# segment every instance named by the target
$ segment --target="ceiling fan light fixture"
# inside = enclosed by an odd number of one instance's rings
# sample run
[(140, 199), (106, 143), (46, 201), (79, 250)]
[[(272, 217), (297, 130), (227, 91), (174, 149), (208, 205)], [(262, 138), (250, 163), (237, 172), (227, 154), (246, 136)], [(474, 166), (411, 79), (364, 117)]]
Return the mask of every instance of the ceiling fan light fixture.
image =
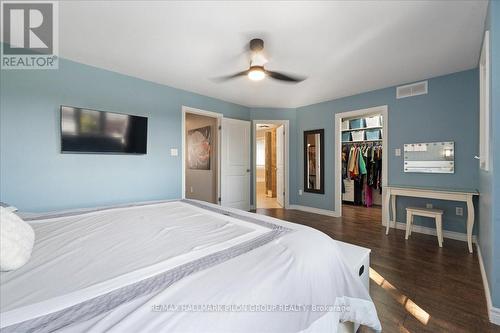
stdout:
[(266, 74), (263, 67), (259, 66), (254, 66), (250, 68), (247, 75), (250, 80), (255, 81), (259, 81), (265, 78)]
[(220, 82), (244, 76), (247, 76), (250, 81), (260, 81), (267, 77), (274, 80), (291, 83), (298, 83), (306, 79), (305, 77), (293, 76), (280, 72), (267, 70), (263, 67), (267, 64), (267, 60), (263, 52), (264, 47), (264, 43), (262, 39), (252, 39), (249, 46), (251, 54), (250, 65), (248, 69), (216, 79)]

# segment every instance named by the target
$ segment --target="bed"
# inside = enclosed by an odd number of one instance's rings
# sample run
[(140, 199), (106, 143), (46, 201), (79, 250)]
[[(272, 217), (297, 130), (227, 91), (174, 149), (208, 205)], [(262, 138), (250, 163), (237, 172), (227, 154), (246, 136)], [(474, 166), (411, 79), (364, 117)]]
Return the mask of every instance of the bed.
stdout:
[(2, 332), (82, 332), (86, 331), (103, 332), (341, 332), (353, 329), (354, 325), (338, 324), (346, 322), (366, 325), (379, 332), (381, 328), (373, 302), (357, 271), (348, 265), (344, 259), (354, 255), (349, 247), (312, 228), (268, 217), (190, 200), (146, 203), (42, 214), (18, 214), (35, 229), (36, 240), (31, 258), (25, 266), (13, 271), (0, 273), (0, 325)]

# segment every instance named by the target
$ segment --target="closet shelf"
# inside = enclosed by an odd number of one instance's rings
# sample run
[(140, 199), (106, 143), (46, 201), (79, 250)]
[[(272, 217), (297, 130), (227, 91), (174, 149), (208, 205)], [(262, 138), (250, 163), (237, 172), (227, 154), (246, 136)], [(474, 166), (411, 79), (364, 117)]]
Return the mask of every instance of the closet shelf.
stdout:
[(381, 129), (384, 127), (380, 126), (373, 126), (371, 127), (367, 127), (352, 129), (342, 129), (342, 132), (347, 132), (363, 130), (377, 129)]
[(342, 143), (356, 143), (371, 142), (375, 142), (382, 141), (382, 139), (377, 139), (373, 140), (365, 140), (349, 141), (342, 141)]

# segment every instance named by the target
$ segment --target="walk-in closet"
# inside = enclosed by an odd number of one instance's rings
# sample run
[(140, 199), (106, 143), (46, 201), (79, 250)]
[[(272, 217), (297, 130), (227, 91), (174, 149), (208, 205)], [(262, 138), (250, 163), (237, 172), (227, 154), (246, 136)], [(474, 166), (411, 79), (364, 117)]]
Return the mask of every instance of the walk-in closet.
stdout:
[(342, 119), (342, 126), (341, 130), (342, 144), (341, 156), (342, 160), (342, 207), (344, 211), (359, 212), (370, 214), (373, 209), (381, 209), (382, 201), (382, 161), (384, 157), (383, 144), (383, 116), (380, 114), (361, 117)]

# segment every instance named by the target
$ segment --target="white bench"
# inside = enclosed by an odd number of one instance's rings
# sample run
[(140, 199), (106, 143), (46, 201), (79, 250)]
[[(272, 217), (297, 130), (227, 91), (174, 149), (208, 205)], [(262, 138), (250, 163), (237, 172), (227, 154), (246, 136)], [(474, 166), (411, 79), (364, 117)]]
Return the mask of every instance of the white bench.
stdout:
[(437, 209), (424, 208), (416, 207), (407, 207), (406, 210), (407, 214), (406, 225), (406, 230), (405, 239), (407, 240), (410, 235), (411, 235), (414, 217), (415, 216), (420, 216), (433, 218), (435, 219), (437, 235), (439, 247), (442, 247), (443, 240), (442, 227), (442, 220), (443, 210)]
[[(365, 288), (369, 291), (370, 281), (369, 275), (370, 263), (370, 249), (362, 247), (352, 244), (339, 241), (335, 241), (339, 248), (342, 257), (344, 261), (354, 274), (355, 276), (359, 276)], [(349, 322), (344, 322), (339, 324), (337, 331), (337, 333), (356, 333), (360, 325)]]

